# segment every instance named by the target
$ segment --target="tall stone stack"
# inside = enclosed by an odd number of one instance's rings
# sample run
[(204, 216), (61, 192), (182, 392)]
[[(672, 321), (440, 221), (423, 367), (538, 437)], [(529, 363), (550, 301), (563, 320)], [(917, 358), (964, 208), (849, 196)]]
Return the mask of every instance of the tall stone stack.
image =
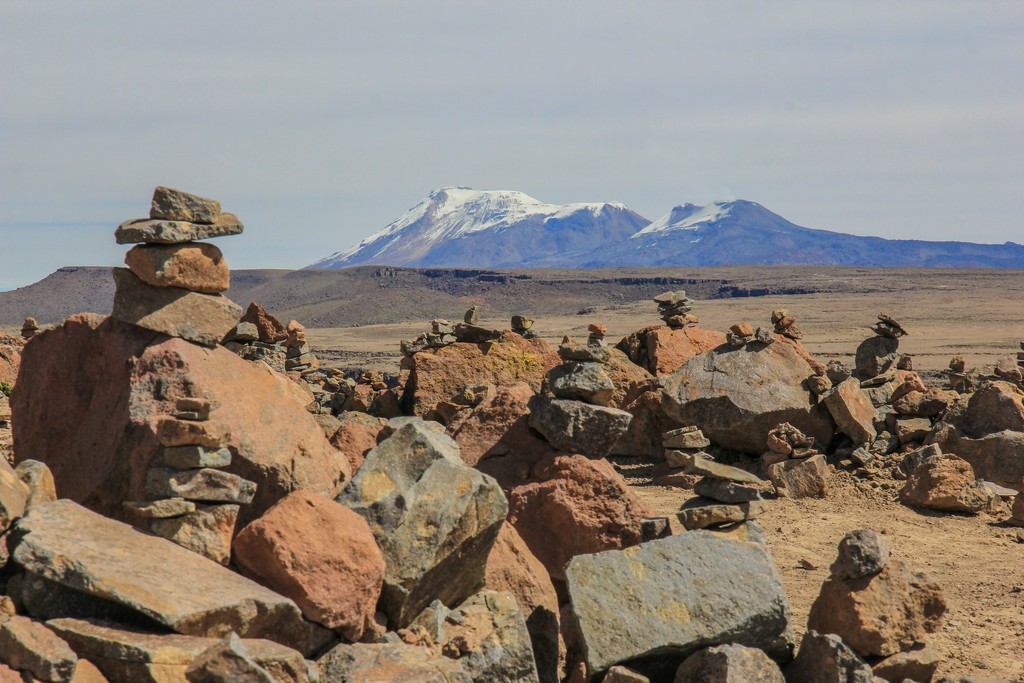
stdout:
[[(159, 186), (154, 191), (149, 218), (126, 221), (114, 233), (118, 244), (136, 244), (125, 255), (126, 268), (114, 268), (116, 290), (112, 317), (149, 330), (205, 346), (215, 346), (234, 328), (242, 309), (221, 294), (230, 287), (230, 272), (219, 247), (199, 240), (242, 233), (244, 227), (233, 214), (223, 213), (218, 201)], [(172, 414), (160, 417), (151, 422), (160, 450), (151, 457), (145, 480), (145, 500), (124, 502), (136, 525), (222, 564), (228, 564), (232, 536), (241, 505), (250, 503), (255, 493), (255, 483), (221, 470), (231, 464), (231, 452), (225, 448), (230, 438), (230, 427), (209, 417), (217, 404), (213, 396), (179, 398)]]
[(654, 297), (653, 301), (657, 304), (660, 316), (667, 326), (673, 329), (681, 329), (694, 326), (699, 322), (697, 317), (691, 313), (692, 309), (692, 300), (687, 297), (684, 290), (668, 291)]
[(116, 288), (112, 317), (153, 331), (208, 346), (218, 344), (234, 326), (242, 312), (241, 308), (221, 294), (230, 287), (230, 272), (219, 248), (202, 240), (241, 233), (244, 225), (232, 214), (222, 212), (218, 201), (163, 187), (157, 187), (153, 195), (149, 219), (128, 220), (117, 228), (115, 235), (118, 244), (136, 244), (126, 253), (125, 262), (129, 268), (114, 268)]
[[(898, 351), (900, 338), (909, 334), (908, 330), (890, 316), (883, 313), (878, 316), (877, 321), (871, 328), (876, 335), (867, 339), (858, 346), (855, 358), (857, 376), (863, 380), (877, 377), (901, 365), (901, 356)], [(901, 369), (909, 369), (907, 361), (903, 361)]]
[(802, 331), (796, 324), (796, 318), (790, 314), (786, 309), (776, 309), (772, 313), (770, 318), (776, 333), (794, 340), (800, 340), (803, 336)]

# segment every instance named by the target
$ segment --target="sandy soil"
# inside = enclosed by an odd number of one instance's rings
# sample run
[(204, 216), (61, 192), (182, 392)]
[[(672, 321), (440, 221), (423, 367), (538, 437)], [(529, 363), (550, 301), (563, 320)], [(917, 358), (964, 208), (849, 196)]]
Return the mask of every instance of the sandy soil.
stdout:
[[(826, 499), (771, 500), (767, 512), (760, 520), (789, 597), (796, 636), (802, 638), (810, 608), (827, 576), (838, 542), (849, 529), (872, 528), (884, 534), (891, 543), (893, 555), (926, 572), (943, 587), (949, 608), (942, 631), (928, 638), (945, 658), (938, 675), (989, 677), (1024, 681), (1024, 543), (1017, 542), (1017, 529), (1004, 524), (1007, 514), (971, 516), (918, 511), (903, 506), (895, 500), (901, 481), (859, 482), (844, 471), (834, 475), (831, 489)], [(621, 458), (617, 464), (624, 471), (637, 494), (659, 513), (675, 520), (674, 513), (693, 493), (682, 489), (650, 485), (645, 478), (629, 475), (633, 467)]]

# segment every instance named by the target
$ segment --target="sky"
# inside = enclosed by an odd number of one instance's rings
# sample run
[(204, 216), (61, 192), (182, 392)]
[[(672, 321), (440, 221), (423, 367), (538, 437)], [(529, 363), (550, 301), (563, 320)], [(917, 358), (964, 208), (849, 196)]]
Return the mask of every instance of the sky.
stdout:
[(232, 268), (301, 268), (380, 229), (437, 187), (453, 185), (523, 191), (545, 202), (621, 201), (653, 221), (677, 204), (741, 198), (756, 201), (801, 226), (883, 237), (989, 242), (1024, 241), (1024, 2), (727, 1), (404, 2), (374, 1), (0, 0), (0, 289), (24, 286), (65, 265), (115, 265), (126, 249), (113, 243), (113, 230), (121, 221), (147, 215), (152, 188), (163, 184), (217, 199), (247, 225), (243, 236), (218, 240)]

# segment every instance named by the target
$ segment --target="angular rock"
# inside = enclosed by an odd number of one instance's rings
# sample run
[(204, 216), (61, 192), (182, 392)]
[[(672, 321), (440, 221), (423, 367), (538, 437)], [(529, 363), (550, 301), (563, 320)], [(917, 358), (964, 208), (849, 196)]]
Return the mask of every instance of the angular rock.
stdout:
[(137, 532), (127, 525), (102, 517), (68, 500), (36, 505), (17, 524), (13, 560), (25, 570), (77, 591), (125, 606), (173, 630), (190, 635), (223, 636), (233, 631), (247, 637), (266, 637), (285, 644), (293, 642), (304, 629), (300, 612), (293, 602), (198, 555), (162, 539)]
[(688, 657), (678, 669), (675, 676), (675, 683), (689, 683), (697, 680), (703, 683), (786, 683), (777, 664), (761, 650), (740, 645), (729, 644), (706, 648)]
[(213, 449), (195, 445), (164, 447), (153, 464), (160, 466), (177, 469), (212, 468), (221, 468), (231, 466), (231, 451), (225, 448)]
[(614, 408), (592, 405), (578, 401), (547, 397), (539, 395), (530, 400), (529, 426), (541, 433), (555, 448), (600, 459), (609, 454), (615, 443), (626, 431), (632, 418), (630, 413)]
[(793, 683), (875, 683), (871, 667), (838, 636), (830, 633), (821, 633), (809, 628), (803, 637), (796, 657), (786, 670), (787, 680)]
[(590, 672), (598, 673), (625, 661), (656, 657), (663, 663), (678, 662), (703, 647), (729, 642), (763, 649), (780, 658), (791, 649), (788, 631), (789, 606), (776, 569), (764, 545), (721, 538), (705, 531), (692, 531), (620, 551), (614, 550), (573, 558), (566, 569), (567, 586)]
[(145, 491), (152, 499), (173, 498), (182, 498), (193, 501), (233, 503), (247, 504), (252, 501), (256, 491), (256, 485), (252, 482), (226, 471), (208, 468), (184, 470), (178, 470), (167, 468), (152, 468), (147, 472)]
[[(212, 638), (131, 630), (98, 622), (77, 619), (62, 618), (49, 621), (47, 625), (62, 637), (79, 656), (100, 663), (105, 673), (113, 681), (184, 681), (186, 668), (195, 658), (220, 642), (219, 638)], [(305, 660), (300, 652), (272, 641), (260, 639), (241, 639), (252, 660), (271, 673), (276, 683), (313, 683)]]
[(900, 492), (900, 500), (905, 504), (941, 510), (976, 513), (989, 507), (991, 496), (978, 482), (970, 463), (952, 454), (944, 453), (927, 457), (912, 471)]
[(176, 544), (222, 565), (228, 565), (231, 559), (231, 544), (239, 512), (239, 505), (200, 505), (195, 511), (171, 518), (162, 518), (152, 519), (148, 525), (149, 531)]
[(196, 421), (182, 420), (167, 416), (161, 416), (154, 421), (153, 428), (157, 440), (165, 448), (175, 448), (185, 446), (196, 446), (213, 449), (218, 449), (230, 440), (231, 436), (230, 428), (227, 424), (217, 421)]
[(155, 287), (144, 282), (126, 268), (113, 268), (116, 287), (112, 316), (117, 319), (155, 332), (209, 346), (216, 346), (233, 327), (242, 312), (241, 308), (222, 295), (204, 294), (177, 287)]
[(818, 454), (804, 459), (794, 459), (773, 464), (768, 467), (768, 475), (779, 494), (789, 498), (822, 497), (826, 495), (831, 474), (824, 455)]
[(185, 674), (189, 683), (276, 683), (271, 674), (252, 659), (240, 638), (234, 633), (227, 638), (212, 646), (198, 656), (187, 668)]
[(667, 432), (662, 435), (662, 444), (665, 448), (682, 449), (701, 449), (709, 447), (711, 443), (697, 427), (685, 427)]
[(873, 668), (873, 675), (877, 678), (894, 683), (902, 683), (907, 680), (918, 681), (931, 681), (937, 669), (943, 658), (936, 648), (928, 645), (923, 645), (891, 656), (875, 664)]
[(667, 326), (659, 325), (642, 329), (623, 338), (616, 347), (627, 355), (632, 362), (644, 368), (653, 375), (658, 376), (673, 372), (693, 357), (704, 354), (725, 343), (726, 339), (723, 333), (712, 330), (704, 330), (697, 327), (690, 327), (682, 329), (673, 329)]
[[(306, 618), (339, 632), (347, 639), (357, 641), (362, 637), (364, 626), (373, 619), (385, 572), (384, 558), (365, 519), (360, 515), (333, 501), (308, 492), (297, 491), (284, 498), (262, 516), (244, 528), (234, 540), (234, 562), (248, 575), (296, 602)], [(309, 543), (308, 534), (316, 533), (317, 543)]]
[(543, 459), (533, 468), (535, 481), (515, 487), (509, 494), (509, 522), (514, 526), (535, 556), (543, 563), (553, 580), (563, 581), (565, 563), (575, 556), (636, 545), (642, 541), (641, 527), (643, 519), (652, 517), (653, 513), (629, 488), (625, 481), (607, 461), (589, 459), (581, 455), (560, 455)]
[(284, 325), (259, 304), (255, 302), (251, 302), (245, 313), (240, 319), (239, 323), (252, 323), (258, 331), (258, 340), (265, 344), (273, 344), (285, 341), (288, 337), (288, 333)]
[(380, 644), (340, 644), (318, 659), (321, 680), (326, 682), (393, 683), (475, 683), (468, 674), (464, 672), (457, 661), (443, 655), (434, 648), (413, 646), (403, 643), (384, 643)]
[(817, 404), (803, 382), (814, 369), (793, 345), (781, 343), (768, 346), (750, 345), (728, 352), (711, 351), (690, 360), (664, 380), (664, 407), (669, 416), (684, 425), (696, 425), (714, 444), (760, 456), (764, 450), (768, 432), (785, 421), (824, 444), (831, 442), (833, 430), (832, 420), (824, 406)]
[(256, 497), (241, 513), (244, 524), (294, 489), (307, 489), (333, 498), (348, 477), (349, 462), (330, 445), (319, 426), (293, 392), (294, 382), (260, 365), (248, 363), (223, 347), (208, 349), (177, 339), (166, 338), (109, 318), (87, 314), (69, 318), (62, 325), (39, 334), (28, 348), (23, 367), (26, 377), (34, 378), (13, 395), (14, 439), (19, 451), (49, 465), (61, 495), (109, 516), (128, 517), (122, 502), (144, 500), (145, 473), (161, 446), (151, 425), (162, 416), (173, 415), (179, 398), (196, 397), (220, 401), (215, 420), (201, 422), (167, 419), (174, 427), (223, 424), (226, 443), (214, 442), (232, 451), (232, 461), (227, 471), (257, 483)]
[(894, 365), (898, 356), (899, 341), (895, 338), (876, 336), (865, 339), (858, 347), (855, 354), (855, 366), (857, 376), (861, 378), (871, 378), (880, 375)]
[(858, 529), (847, 533), (839, 543), (837, 559), (830, 568), (831, 574), (841, 579), (858, 579), (876, 574), (882, 571), (888, 561), (890, 553), (889, 543), (878, 533), (870, 529)]
[(22, 616), (12, 616), (0, 622), (0, 662), (42, 681), (60, 683), (70, 680), (76, 667), (77, 657), (73, 650), (57, 635), (44, 625)]
[(358, 412), (344, 412), (339, 417), (339, 425), (331, 432), (330, 441), (333, 446), (343, 453), (349, 464), (353, 473), (361, 467), (367, 453), (377, 445), (380, 436), (387, 425), (387, 420)]
[(901, 444), (905, 444), (914, 442), (919, 443), (923, 441), (927, 436), (932, 427), (931, 422), (928, 418), (913, 418), (904, 417), (897, 419), (895, 433)]
[(823, 633), (835, 634), (862, 656), (891, 656), (921, 641), (927, 633), (934, 633), (940, 628), (946, 605), (941, 588), (922, 574), (911, 570), (903, 561), (891, 558), (880, 573), (858, 579), (845, 579), (833, 575), (823, 584), (821, 592), (810, 610), (808, 628)]
[(133, 274), (145, 283), (154, 287), (176, 287), (195, 292), (218, 294), (230, 289), (230, 271), (221, 251), (216, 245), (201, 242), (169, 245), (137, 245), (126, 253), (125, 262)]
[(528, 403), (535, 393), (531, 386), (521, 382), (508, 387), (499, 387), (490, 395), (484, 398), (473, 408), (461, 411), (448, 423), (448, 432), (459, 445), (461, 457), (469, 465), (474, 466), (489, 455), (505, 452), (532, 438), (527, 423), (529, 412)]
[(163, 186), (159, 186), (155, 188), (151, 202), (150, 219), (163, 219), (175, 221), (186, 221), (195, 223), (212, 224), (221, 213), (221, 206), (219, 201), (184, 192), (176, 189)]
[(874, 424), (878, 417), (877, 411), (861, 388), (858, 379), (849, 378), (832, 389), (821, 398), (829, 410), (839, 429), (845, 434), (850, 437), (854, 444), (860, 444), (872, 442), (876, 435)]
[(676, 517), (686, 530), (703, 529), (710, 527), (742, 522), (756, 518), (762, 514), (766, 508), (764, 501), (745, 502), (737, 504), (722, 504), (712, 500), (698, 497), (688, 500), (678, 512)]
[(156, 501), (134, 502), (127, 502), (123, 505), (137, 516), (144, 519), (165, 519), (183, 516), (196, 511), (196, 503), (180, 498), (170, 498)]
[(383, 553), (387, 567), (381, 603), (391, 620), (401, 628), (406, 625), (435, 598), (447, 605), (452, 605), (474, 593), (483, 583), (486, 559), (508, 511), (508, 505), (497, 481), (463, 464), (454, 441), (415, 422), (405, 425), (371, 451), (353, 481), (338, 495), (337, 500), (366, 518)]
[(402, 402), (406, 414), (431, 415), (438, 403), (451, 400), (468, 384), (490, 383), (496, 386), (507, 386), (524, 381), (535, 390), (539, 389), (546, 372), (561, 362), (556, 352), (541, 339), (527, 339), (510, 332), (496, 341), (481, 344), (455, 343), (436, 350), (420, 351), (409, 359), (411, 366)]
[(30, 497), (30, 489), (19, 478), (17, 474), (4, 457), (0, 457), (0, 535), (7, 531), (13, 522), (24, 514)]
[(114, 233), (117, 244), (145, 243), (150, 244), (176, 244), (243, 233), (244, 227), (237, 217), (229, 213), (221, 213), (212, 224), (204, 224), (182, 221), (159, 219), (133, 219), (120, 224)]
[(546, 376), (547, 387), (557, 398), (583, 401), (596, 405), (607, 406), (612, 399), (615, 387), (611, 379), (600, 363), (590, 362), (574, 362), (570, 361), (551, 369)]
[(704, 477), (697, 482), (694, 487), (694, 493), (700, 496), (724, 503), (742, 503), (760, 500), (762, 491), (758, 486), (710, 477)]
[(901, 415), (921, 417), (933, 417), (943, 413), (954, 399), (953, 395), (941, 389), (930, 389), (924, 392), (912, 391), (892, 402), (893, 409)]
[(688, 461), (686, 468), (689, 473), (741, 483), (754, 484), (760, 484), (764, 481), (746, 470), (722, 464), (706, 458), (693, 458)]
[(609, 668), (601, 683), (650, 683), (650, 679), (646, 676), (631, 670), (625, 667), (616, 665)]
[(556, 683), (559, 679), (560, 644), (559, 607), (557, 595), (544, 565), (535, 557), (514, 527), (506, 521), (502, 526), (487, 561), (486, 570), (486, 585), (490, 590), (507, 592), (513, 595), (525, 620), (526, 627), (530, 635), (540, 683)]

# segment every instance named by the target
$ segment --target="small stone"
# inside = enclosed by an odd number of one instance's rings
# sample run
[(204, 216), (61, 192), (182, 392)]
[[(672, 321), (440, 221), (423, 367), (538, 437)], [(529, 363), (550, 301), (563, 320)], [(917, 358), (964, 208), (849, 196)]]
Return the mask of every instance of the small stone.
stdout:
[(722, 504), (707, 498), (693, 498), (686, 502), (677, 514), (678, 521), (688, 530), (701, 529), (728, 524), (732, 524), (754, 519), (762, 514), (766, 508), (765, 502), (760, 500), (733, 505), (729, 504)]
[(542, 434), (549, 443), (562, 450), (598, 458), (605, 457), (611, 451), (619, 437), (626, 433), (633, 416), (628, 412), (614, 408), (590, 405), (582, 402), (536, 395), (529, 403), (530, 413), (528, 425)]
[(193, 445), (187, 446), (164, 447), (153, 464), (178, 469), (209, 468), (219, 468), (228, 467), (231, 463), (232, 458), (231, 453), (227, 448), (211, 449)]
[(473, 305), (464, 315), (464, 322), (469, 325), (473, 325), (475, 326), (479, 324), (479, 320), (478, 307)]
[(228, 565), (231, 559), (231, 544), (239, 511), (239, 505), (200, 505), (192, 512), (170, 518), (155, 518), (150, 521), (148, 527), (150, 532), (222, 565)]
[(669, 520), (667, 517), (641, 518), (640, 526), (641, 538), (641, 542), (645, 542), (669, 536), (672, 534)]
[(132, 273), (149, 285), (156, 287), (179, 287), (190, 291), (217, 294), (230, 289), (230, 271), (221, 251), (215, 244), (198, 242), (189, 242), (184, 244), (162, 245), (138, 245), (126, 252), (125, 261)]
[(849, 378), (822, 396), (822, 400), (835, 420), (840, 430), (852, 439), (854, 444), (870, 443), (875, 437), (876, 433), (873, 425), (878, 416), (876, 409), (861, 388), (860, 383), (857, 379)]
[(703, 477), (694, 485), (694, 492), (698, 495), (721, 502), (734, 504), (761, 500), (761, 490), (758, 486), (712, 477)]
[(145, 492), (154, 499), (171, 498), (177, 497), (197, 501), (247, 504), (252, 501), (256, 491), (255, 483), (233, 474), (219, 470), (209, 468), (185, 470), (179, 470), (168, 468), (151, 468), (146, 472)]
[(900, 501), (906, 504), (935, 509), (972, 513), (976, 514), (990, 506), (992, 497), (978, 482), (970, 463), (952, 454), (940, 454), (926, 458), (910, 473), (906, 482), (900, 492)]
[(274, 678), (269, 672), (254, 661), (239, 637), (233, 632), (229, 637), (200, 654), (186, 669), (185, 675), (189, 683), (276, 683)]
[(894, 683), (902, 683), (907, 680), (916, 681), (931, 681), (939, 665), (942, 661), (942, 657), (936, 648), (929, 645), (919, 645), (912, 649), (895, 654), (875, 664), (873, 668), (873, 673), (875, 677)]
[(712, 460), (700, 458), (693, 458), (687, 467), (687, 472), (741, 483), (760, 484), (763, 480), (751, 473), (738, 468), (718, 463)]
[(566, 362), (549, 371), (546, 378), (549, 389), (557, 398), (581, 400), (596, 405), (608, 405), (611, 401), (616, 387), (601, 364), (594, 362)]
[[(688, 468), (694, 459), (698, 459), (712, 460), (711, 456), (706, 452), (699, 450), (683, 450), (669, 449), (665, 451), (665, 461), (668, 467), (673, 468)], [(697, 477), (699, 475), (686, 475)]]
[(616, 665), (610, 668), (603, 679), (603, 683), (650, 683), (650, 679), (647, 677), (623, 666)]
[(680, 449), (701, 449), (709, 447), (711, 443), (697, 427), (685, 427), (683, 428), (669, 431), (664, 433), (662, 437), (662, 444), (665, 448)]
[(125, 502), (124, 506), (137, 516), (146, 519), (163, 519), (180, 517), (196, 511), (196, 503), (182, 498), (169, 498), (155, 501), (133, 502)]
[(831, 567), (831, 573), (836, 576), (847, 579), (856, 579), (876, 574), (882, 571), (888, 561), (890, 552), (889, 544), (881, 535), (870, 529), (858, 529), (847, 533), (840, 542), (838, 548), (838, 557)]
[(146, 243), (153, 244), (176, 244), (243, 233), (244, 227), (237, 217), (229, 213), (221, 213), (212, 224), (206, 224), (160, 219), (134, 219), (122, 223), (115, 232), (116, 244)]
[(219, 201), (184, 192), (173, 188), (159, 186), (155, 188), (151, 202), (150, 219), (162, 219), (207, 224), (212, 224), (221, 213), (221, 205)]

